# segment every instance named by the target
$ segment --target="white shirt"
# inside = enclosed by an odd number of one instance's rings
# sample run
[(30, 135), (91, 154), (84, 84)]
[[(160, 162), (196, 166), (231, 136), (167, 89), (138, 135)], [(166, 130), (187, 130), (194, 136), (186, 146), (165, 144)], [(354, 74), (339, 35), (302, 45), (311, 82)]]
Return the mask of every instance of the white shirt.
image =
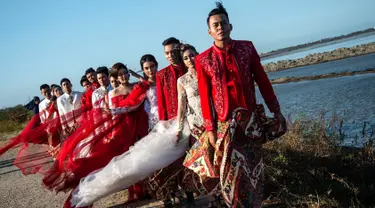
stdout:
[(108, 91), (105, 87), (101, 86), (100, 88), (95, 89), (92, 95), (92, 104), (93, 108), (105, 108), (106, 103), (105, 102), (105, 97), (108, 93)]
[(46, 108), (49, 106), (49, 105), (51, 101), (48, 99), (46, 98), (40, 102), (38, 106), (39, 106), (39, 114), (41, 122), (42, 123), (44, 123), (48, 117), (49, 115), (49, 109)]
[[(75, 115), (74, 110), (76, 110), (80, 109), (81, 105), (81, 100), (82, 92), (72, 91), (69, 96), (67, 93), (65, 93), (56, 99), (57, 105), (60, 118), (62, 125), (63, 130), (67, 127), (72, 127), (76, 122), (76, 118), (77, 120), (79, 115)], [(67, 120), (71, 121), (67, 123)]]

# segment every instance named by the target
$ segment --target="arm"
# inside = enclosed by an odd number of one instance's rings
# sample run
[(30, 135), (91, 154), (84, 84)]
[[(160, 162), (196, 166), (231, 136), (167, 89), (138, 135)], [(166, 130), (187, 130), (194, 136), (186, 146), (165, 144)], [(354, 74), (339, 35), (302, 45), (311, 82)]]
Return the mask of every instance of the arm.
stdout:
[(156, 86), (157, 94), (158, 108), (159, 120), (168, 120), (167, 117), (167, 111), (165, 101), (165, 96), (163, 90), (163, 83), (157, 73), (156, 78)]
[(98, 103), (97, 97), (95, 91), (92, 93), (91, 100), (88, 102), (92, 102), (91, 103), (92, 108), (99, 108), (100, 104), (101, 103)]
[(145, 80), (143, 79), (145, 78), (132, 70), (130, 69), (128, 70), (130, 74), (141, 81)]
[[(138, 83), (140, 84), (136, 84), (132, 90), (125, 99), (122, 100), (117, 102), (115, 107), (112, 103), (111, 111), (113, 115), (130, 112), (137, 110), (143, 103), (146, 97), (146, 95), (149, 85), (146, 83)], [(112, 95), (111, 98), (114, 94), (110, 94)]]
[(177, 82), (178, 98), (178, 103), (177, 118), (178, 124), (177, 133), (182, 132), (183, 128), (183, 124), (185, 116), (185, 114), (187, 103), (187, 97), (186, 92), (181, 83), (179, 78)]
[(198, 61), (196, 61), (196, 67), (198, 83), (198, 88), (200, 96), (201, 103), (202, 113), (203, 118), (205, 127), (208, 132), (211, 131), (215, 130), (215, 124), (212, 110), (211, 97), (211, 83), (209, 78), (205, 73)]
[(66, 125), (65, 113), (63, 107), (63, 105), (61, 99), (57, 99), (56, 104), (57, 102), (57, 107), (60, 118), (61, 123), (61, 127), (63, 131), (65, 131)]
[(275, 94), (272, 86), (268, 78), (266, 73), (263, 68), (260, 62), (260, 58), (255, 48), (251, 42), (252, 51), (252, 55), (251, 64), (252, 73), (262, 95), (269, 109), (272, 113), (280, 112), (280, 108), (279, 103)]
[(42, 108), (41, 105), (43, 103), (39, 103), (38, 108), (40, 113), (39, 114), (40, 119), (41, 123), (44, 123), (45, 121), (45, 113)]

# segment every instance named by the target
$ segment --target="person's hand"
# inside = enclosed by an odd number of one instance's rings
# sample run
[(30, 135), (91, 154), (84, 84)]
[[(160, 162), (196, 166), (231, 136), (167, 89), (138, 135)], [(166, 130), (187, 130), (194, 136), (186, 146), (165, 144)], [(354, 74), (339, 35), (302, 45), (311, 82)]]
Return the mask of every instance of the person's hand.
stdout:
[(176, 134), (177, 138), (176, 143), (177, 143), (181, 140), (182, 136), (182, 131), (177, 131)]
[(209, 140), (210, 144), (214, 147), (216, 146), (216, 142), (217, 138), (216, 133), (215, 131), (208, 131), (207, 133)]
[(284, 129), (286, 124), (286, 120), (285, 118), (281, 112), (282, 111), (279, 111), (274, 113), (274, 118), (277, 119), (280, 124), (284, 125)]

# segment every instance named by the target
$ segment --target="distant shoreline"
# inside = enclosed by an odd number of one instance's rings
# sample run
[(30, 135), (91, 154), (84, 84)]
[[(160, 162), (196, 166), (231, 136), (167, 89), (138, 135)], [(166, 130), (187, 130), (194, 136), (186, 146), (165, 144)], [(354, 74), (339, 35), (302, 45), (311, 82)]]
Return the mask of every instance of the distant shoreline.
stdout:
[(337, 60), (368, 54), (375, 53), (375, 42), (371, 43), (354, 46), (350, 48), (339, 48), (335, 50), (327, 52), (310, 54), (302, 58), (297, 59), (293, 60), (282, 60), (275, 63), (275, 62), (268, 63), (263, 65), (265, 72), (274, 72), (298, 67), (311, 65)]
[(375, 73), (375, 69), (367, 69), (369, 70), (365, 70), (348, 72), (331, 73), (327, 74), (310, 76), (296, 77), (283, 77), (272, 79), (270, 80), (271, 84), (282, 84), (286, 83), (297, 82), (313, 80), (325, 79), (330, 78), (346, 76), (352, 76), (356, 75), (365, 74)]
[(371, 28), (359, 31), (358, 31), (348, 34), (329, 38), (325, 38), (320, 40), (308, 43), (300, 44), (301, 45), (292, 46), (275, 50), (268, 52), (267, 52), (260, 54), (261, 59), (262, 58), (269, 58), (293, 51), (306, 48), (313, 46), (331, 42), (345, 39), (358, 36), (365, 35), (370, 35), (375, 34), (375, 28)]

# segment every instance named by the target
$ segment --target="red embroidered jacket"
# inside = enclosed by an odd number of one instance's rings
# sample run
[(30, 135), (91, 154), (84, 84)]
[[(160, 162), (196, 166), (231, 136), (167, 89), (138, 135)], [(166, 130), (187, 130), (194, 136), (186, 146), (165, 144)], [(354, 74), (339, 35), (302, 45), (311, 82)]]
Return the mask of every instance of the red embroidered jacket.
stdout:
[(181, 66), (173, 66), (171, 65), (157, 72), (156, 77), (156, 84), (157, 94), (158, 108), (159, 120), (169, 120), (177, 115), (177, 110), (178, 106), (177, 101), (177, 79), (185, 73)]
[(260, 62), (260, 58), (251, 41), (241, 41), (233, 40), (225, 52), (214, 45), (210, 48), (197, 56), (195, 60), (197, 73), (199, 91), (201, 100), (202, 112), (205, 125), (207, 131), (211, 131), (215, 129), (216, 125), (216, 120), (225, 121), (230, 117), (233, 110), (237, 107), (244, 107), (251, 111), (256, 105), (255, 89), (254, 80), (258, 85), (261, 93), (267, 105), (271, 112), (275, 112), (279, 110), (279, 104), (271, 84)]
[(99, 83), (96, 82), (91, 84), (90, 85), (86, 90), (82, 96), (81, 99), (81, 107), (82, 107), (87, 110), (91, 110), (92, 108), (92, 95), (94, 90), (100, 87)]

